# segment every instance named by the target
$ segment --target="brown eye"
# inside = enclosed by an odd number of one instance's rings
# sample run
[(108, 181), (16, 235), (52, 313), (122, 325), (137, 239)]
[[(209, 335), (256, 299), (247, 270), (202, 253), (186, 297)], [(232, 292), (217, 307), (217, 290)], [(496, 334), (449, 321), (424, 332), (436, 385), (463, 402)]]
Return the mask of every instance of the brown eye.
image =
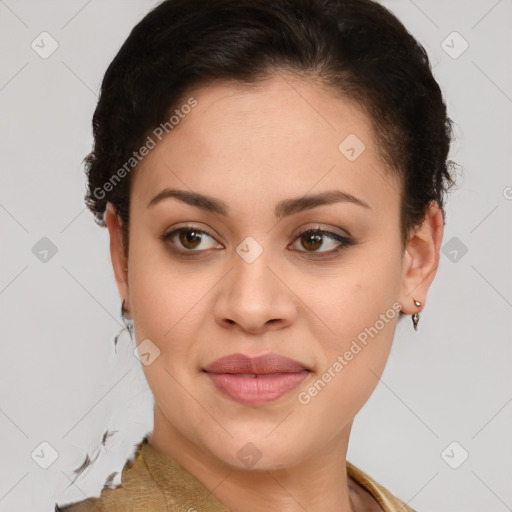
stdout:
[(201, 242), (201, 237), (198, 231), (192, 230), (183, 230), (179, 232), (179, 239), (183, 246), (188, 249), (195, 249)]
[[(206, 232), (197, 228), (191, 226), (189, 227), (181, 227), (161, 236), (161, 239), (166, 243), (171, 245), (176, 252), (187, 253), (196, 252), (198, 253), (211, 248), (223, 248), (223, 246), (217, 243), (215, 239)], [(208, 241), (211, 244), (208, 246)]]
[[(299, 252), (315, 254), (331, 254), (343, 249), (353, 243), (350, 239), (346, 237), (333, 232), (319, 229), (309, 229), (299, 234), (296, 239), (305, 250), (299, 250)], [(318, 250), (322, 248), (325, 250)]]
[(302, 246), (310, 251), (315, 251), (322, 246), (323, 239), (321, 235), (314, 233), (310, 233), (306, 232), (300, 236), (302, 242)]

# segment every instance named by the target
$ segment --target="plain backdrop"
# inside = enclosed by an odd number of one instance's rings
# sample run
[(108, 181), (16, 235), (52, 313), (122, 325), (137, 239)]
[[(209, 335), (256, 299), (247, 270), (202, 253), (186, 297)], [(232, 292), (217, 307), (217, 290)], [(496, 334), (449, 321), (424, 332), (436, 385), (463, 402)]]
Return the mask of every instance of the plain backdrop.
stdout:
[[(0, 378), (0, 511), (54, 511), (54, 505), (99, 494), (108, 474), (119, 472), (141, 438), (152, 429), (152, 399), (120, 316), (120, 303), (112, 272), (106, 231), (97, 226), (84, 204), (85, 182), (82, 160), (92, 147), (91, 122), (103, 73), (134, 25), (157, 3), (149, 0), (0, 0), (0, 235), (0, 315), (1, 337)], [(427, 49), (456, 127), (456, 138), (451, 156), (463, 169), (458, 188), (448, 197), (447, 216), (440, 266), (416, 333), (408, 316), (400, 320), (389, 362), (375, 392), (356, 417), (347, 458), (419, 512), (504, 512), (512, 509), (512, 285), (512, 177), (511, 170), (512, 70), (512, 0), (391, 0), (384, 2)], [(78, 478), (74, 472), (88, 457), (95, 460)], [(117, 432), (100, 448), (104, 431)]]

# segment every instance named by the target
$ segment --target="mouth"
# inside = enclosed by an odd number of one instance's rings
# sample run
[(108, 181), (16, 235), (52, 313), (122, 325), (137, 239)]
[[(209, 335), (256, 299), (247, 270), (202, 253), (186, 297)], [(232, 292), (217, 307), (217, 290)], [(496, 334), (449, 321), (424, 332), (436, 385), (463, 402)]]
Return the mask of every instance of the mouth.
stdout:
[(274, 353), (270, 353), (260, 356), (252, 357), (241, 354), (233, 354), (217, 360), (203, 369), (215, 387), (222, 395), (245, 405), (260, 405), (274, 401), (287, 394), (300, 384), (309, 374), (311, 370), (297, 361)]

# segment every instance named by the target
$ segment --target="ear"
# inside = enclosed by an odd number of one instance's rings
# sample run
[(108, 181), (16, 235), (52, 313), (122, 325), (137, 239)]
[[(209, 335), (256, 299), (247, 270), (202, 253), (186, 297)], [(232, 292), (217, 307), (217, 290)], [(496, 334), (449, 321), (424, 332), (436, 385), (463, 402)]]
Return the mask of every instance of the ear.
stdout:
[[(116, 213), (112, 203), (108, 202), (105, 213), (105, 221), (108, 228), (110, 239), (110, 253), (116, 282), (121, 299), (125, 301), (125, 308), (130, 310), (129, 297), (128, 272), (124, 269), (128, 268), (128, 263), (124, 256), (124, 252), (122, 232), (122, 222), (120, 218)], [(128, 313), (126, 316), (129, 317)]]
[[(441, 245), (444, 229), (444, 222), (441, 210), (437, 201), (431, 201), (423, 223), (413, 234), (409, 239), (405, 251), (402, 268), (402, 282), (400, 302), (402, 306), (402, 312), (406, 314), (419, 313), (424, 306), (429, 288), (436, 274), (439, 263)], [(415, 306), (414, 299), (422, 303), (420, 307)]]

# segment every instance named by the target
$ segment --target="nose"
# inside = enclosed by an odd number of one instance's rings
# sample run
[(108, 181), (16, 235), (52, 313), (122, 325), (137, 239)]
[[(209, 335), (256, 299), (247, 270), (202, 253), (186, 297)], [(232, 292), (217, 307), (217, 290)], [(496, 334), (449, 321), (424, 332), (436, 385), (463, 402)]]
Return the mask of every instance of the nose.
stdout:
[(213, 308), (214, 319), (220, 326), (235, 328), (236, 326), (249, 333), (255, 334), (262, 333), (270, 329), (274, 330), (281, 329), (292, 324), (296, 319), (298, 312), (298, 301), (284, 275), (277, 265), (273, 265), (265, 249), (262, 254), (254, 261), (248, 262), (237, 253), (233, 253), (232, 264), (232, 269), (219, 284)]

